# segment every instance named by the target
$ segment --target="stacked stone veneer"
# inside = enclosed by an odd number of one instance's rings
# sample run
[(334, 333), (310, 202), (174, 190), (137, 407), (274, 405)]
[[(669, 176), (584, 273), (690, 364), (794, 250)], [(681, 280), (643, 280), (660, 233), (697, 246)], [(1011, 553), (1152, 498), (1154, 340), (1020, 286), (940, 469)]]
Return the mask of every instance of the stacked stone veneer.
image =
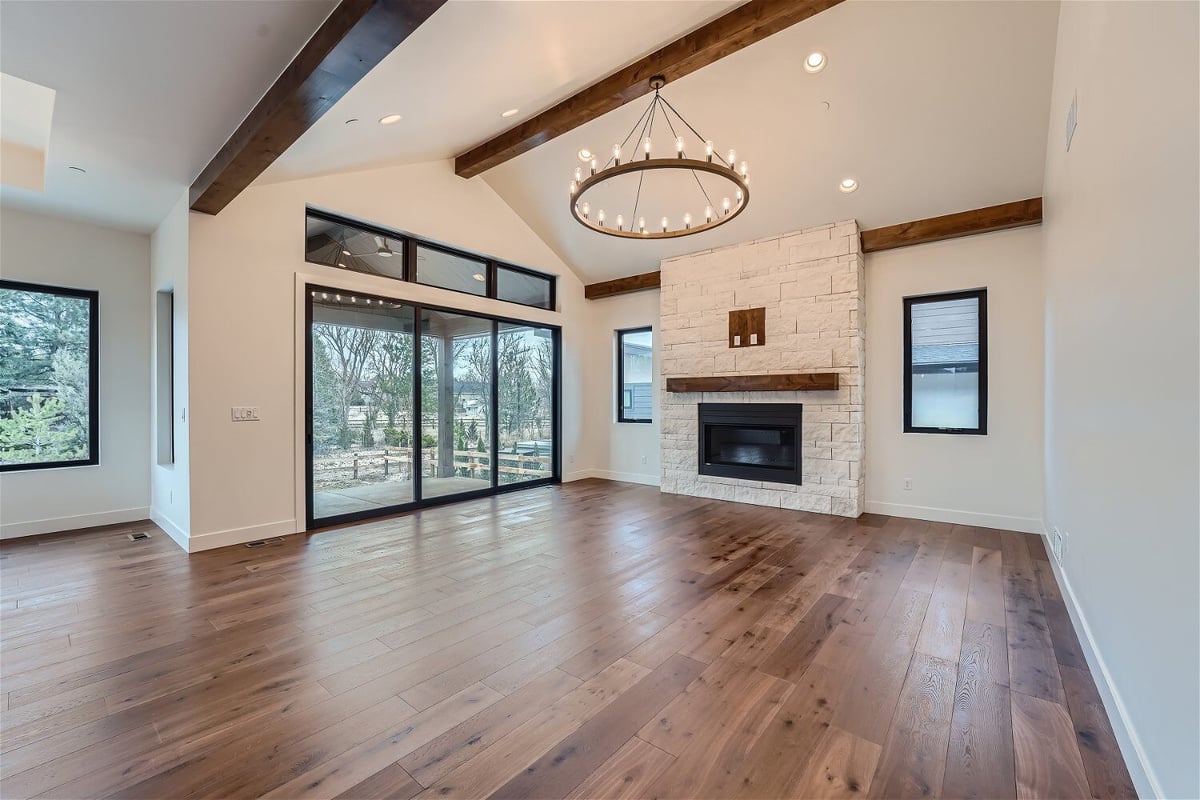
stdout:
[[(849, 221), (665, 260), (661, 263), (661, 340), (662, 491), (854, 517), (864, 511), (864, 459), (863, 396), (865, 358), (864, 317), (864, 264), (856, 221)], [(803, 482), (801, 486), (698, 475), (697, 460), (698, 436), (697, 404), (701, 402), (803, 403), (802, 460)], [(681, 393), (667, 392), (665, 378), (678, 377), (810, 372), (839, 372), (838, 391)], [(728, 311), (758, 307), (766, 307), (766, 345), (742, 348), (728, 347)]]

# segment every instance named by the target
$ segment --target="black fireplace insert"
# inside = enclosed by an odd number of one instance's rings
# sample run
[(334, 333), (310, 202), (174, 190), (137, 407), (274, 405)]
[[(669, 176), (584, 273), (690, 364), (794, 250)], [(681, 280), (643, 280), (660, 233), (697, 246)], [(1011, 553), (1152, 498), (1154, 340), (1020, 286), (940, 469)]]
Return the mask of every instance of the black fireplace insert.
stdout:
[(801, 485), (801, 430), (802, 404), (769, 403), (753, 404), (724, 404), (700, 403), (699, 408), (699, 474), (706, 475)]

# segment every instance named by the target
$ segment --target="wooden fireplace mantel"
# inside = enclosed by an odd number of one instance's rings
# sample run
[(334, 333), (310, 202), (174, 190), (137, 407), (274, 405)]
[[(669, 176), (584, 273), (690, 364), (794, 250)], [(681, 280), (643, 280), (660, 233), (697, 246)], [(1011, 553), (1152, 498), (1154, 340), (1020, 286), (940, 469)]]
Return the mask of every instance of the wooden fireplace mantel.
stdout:
[(733, 375), (727, 376), (695, 377), (683, 377), (667, 378), (666, 386), (667, 392), (725, 392), (748, 391), (830, 391), (839, 389), (839, 373), (789, 373), (784, 374)]

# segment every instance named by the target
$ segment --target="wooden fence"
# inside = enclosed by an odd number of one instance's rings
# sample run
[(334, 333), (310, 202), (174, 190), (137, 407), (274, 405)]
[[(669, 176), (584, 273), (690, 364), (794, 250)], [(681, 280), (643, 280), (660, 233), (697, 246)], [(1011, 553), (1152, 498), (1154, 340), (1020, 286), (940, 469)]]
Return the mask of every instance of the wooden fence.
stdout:
[[(413, 448), (390, 447), (321, 456), (314, 461), (314, 483), (342, 480), (387, 480), (392, 474), (399, 474), (402, 480), (412, 475)], [(552, 470), (552, 457), (507, 453), (502, 452), (496, 456), (502, 484), (506, 475), (522, 479), (548, 476)], [(462, 468), (467, 470), (466, 477), (479, 478), (491, 470), (492, 454), (470, 450), (454, 450), (455, 476)], [(421, 475), (436, 476), (438, 468), (438, 450), (432, 448), (423, 450)]]

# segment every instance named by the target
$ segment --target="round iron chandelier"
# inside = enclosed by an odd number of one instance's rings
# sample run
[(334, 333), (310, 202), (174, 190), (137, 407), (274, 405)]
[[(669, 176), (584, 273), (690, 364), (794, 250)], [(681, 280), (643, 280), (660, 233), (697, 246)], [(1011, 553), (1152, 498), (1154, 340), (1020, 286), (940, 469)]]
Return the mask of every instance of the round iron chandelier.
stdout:
[[(572, 216), (583, 226), (602, 234), (633, 239), (667, 239), (695, 234), (726, 224), (744, 211), (749, 202), (749, 178), (747, 161), (736, 162), (736, 150), (729, 149), (726, 158), (717, 153), (712, 140), (705, 139), (659, 92), (666, 82), (662, 76), (655, 76), (649, 81), (654, 97), (621, 144), (613, 144), (610, 158), (600, 168), (593, 151), (581, 150), (579, 156), (588, 166), (577, 168), (569, 186), (569, 205)], [(697, 206), (702, 203), (703, 213), (693, 218), (691, 211), (683, 211), (673, 219), (665, 215), (648, 226), (645, 216), (638, 213), (643, 183), (649, 173), (666, 170), (690, 174), (698, 189)], [(631, 213), (627, 219), (622, 211), (607, 215), (605, 208), (595, 207), (586, 197), (590, 191), (619, 177), (637, 174), (637, 187), (631, 198)], [(665, 125), (674, 141), (675, 156), (652, 157), (655, 119), (661, 119), (659, 130)], [(701, 180), (701, 175), (716, 176), (727, 184), (724, 192), (712, 192)], [(687, 153), (688, 142), (681, 133), (685, 128), (696, 140), (692, 145), (703, 150), (704, 158), (689, 157)], [(637, 138), (632, 149), (626, 149), (636, 134)], [(714, 204), (713, 195), (720, 197)]]

